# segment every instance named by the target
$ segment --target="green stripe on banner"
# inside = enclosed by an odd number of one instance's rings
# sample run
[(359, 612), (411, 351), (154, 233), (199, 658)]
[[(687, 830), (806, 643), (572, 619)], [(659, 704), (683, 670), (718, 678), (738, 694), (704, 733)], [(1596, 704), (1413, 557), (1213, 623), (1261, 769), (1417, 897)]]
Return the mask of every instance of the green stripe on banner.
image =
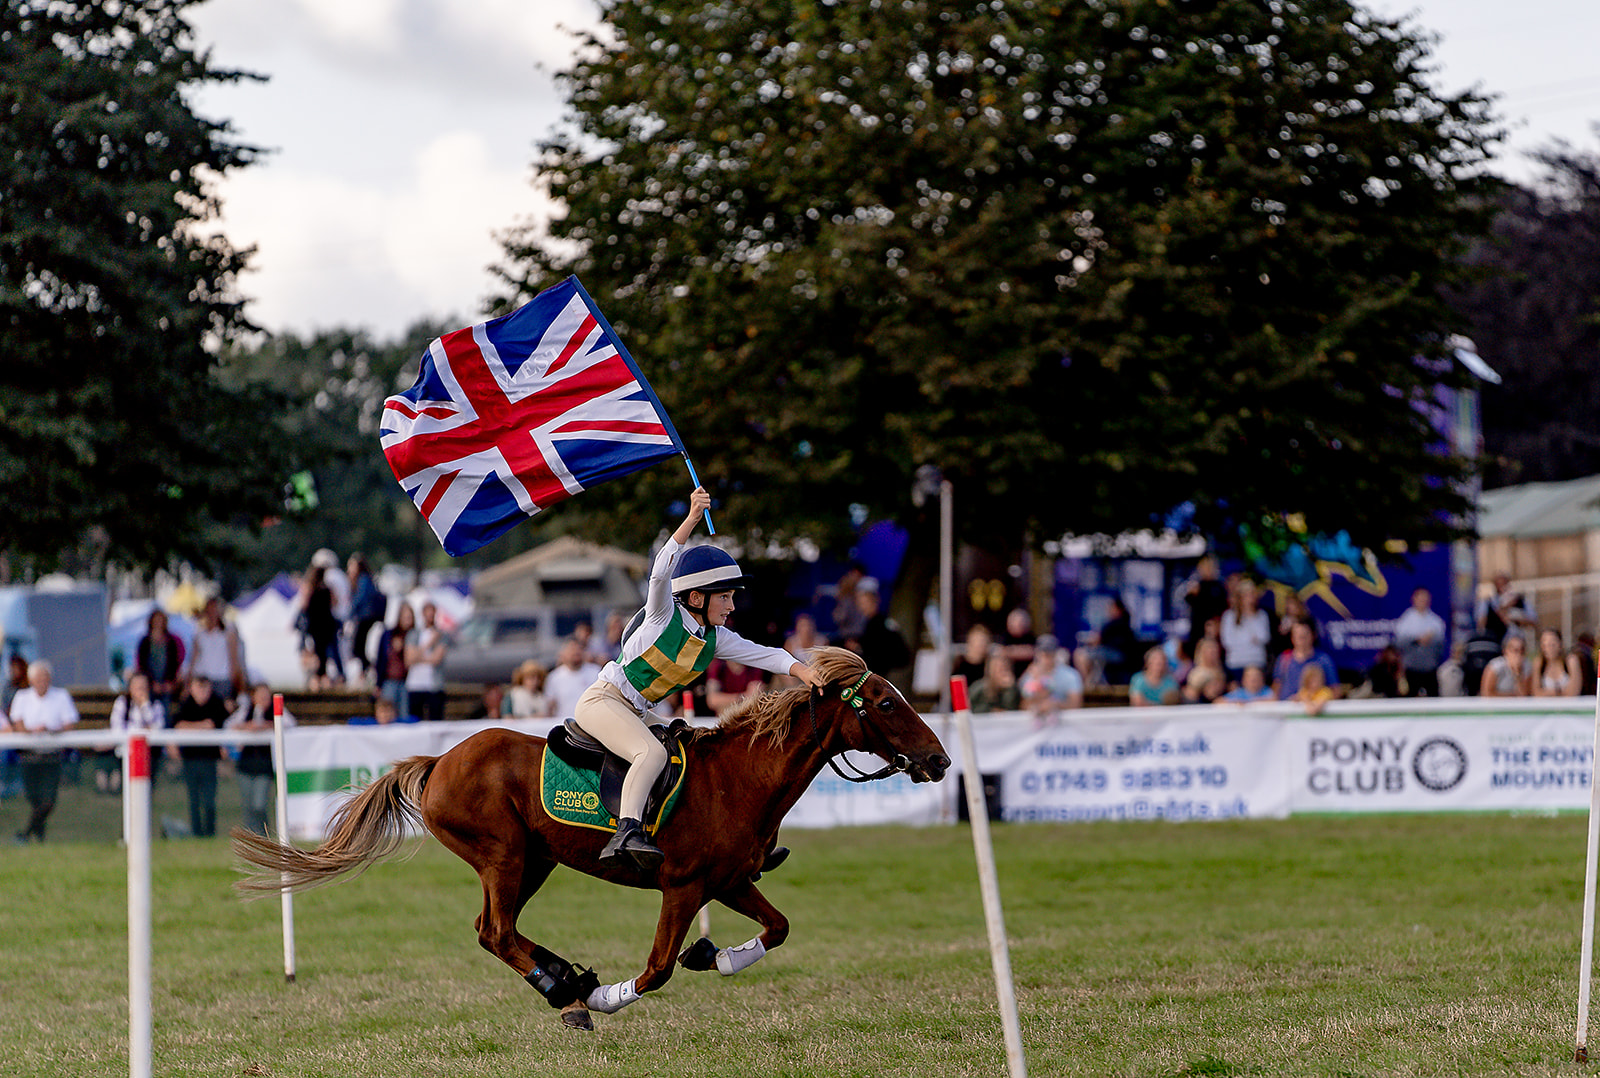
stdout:
[(350, 784), (352, 772), (350, 768), (330, 768), (287, 772), (286, 785), (288, 794), (317, 794), (338, 792)]

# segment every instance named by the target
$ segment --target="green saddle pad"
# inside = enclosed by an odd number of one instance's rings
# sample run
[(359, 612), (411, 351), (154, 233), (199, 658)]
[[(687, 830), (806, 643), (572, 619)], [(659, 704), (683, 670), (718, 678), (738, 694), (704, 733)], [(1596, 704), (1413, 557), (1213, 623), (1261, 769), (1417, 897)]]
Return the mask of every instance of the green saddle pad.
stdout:
[[(620, 792), (620, 771), (614, 756), (603, 780), (602, 769), (575, 766), (547, 747), (541, 756), (540, 795), (543, 808), (552, 818), (570, 825), (614, 832), (617, 825), (617, 799)], [(647, 833), (654, 835), (669, 817), (677, 802), (686, 774), (686, 755), (675, 738), (667, 744), (669, 760), (651, 794), (642, 824)]]

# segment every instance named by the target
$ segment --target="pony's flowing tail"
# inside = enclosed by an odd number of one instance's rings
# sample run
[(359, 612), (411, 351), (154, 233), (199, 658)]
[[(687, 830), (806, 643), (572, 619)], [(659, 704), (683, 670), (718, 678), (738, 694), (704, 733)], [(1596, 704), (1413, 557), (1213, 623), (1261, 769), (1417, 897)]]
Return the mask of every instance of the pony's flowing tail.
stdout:
[(415, 756), (406, 759), (341, 805), (330, 820), (328, 837), (314, 850), (307, 851), (237, 827), (230, 833), (235, 853), (258, 870), (234, 885), (248, 897), (259, 897), (284, 890), (301, 891), (362, 870), (398, 851), (411, 829), (424, 830), (420, 801), (423, 787), (439, 757)]

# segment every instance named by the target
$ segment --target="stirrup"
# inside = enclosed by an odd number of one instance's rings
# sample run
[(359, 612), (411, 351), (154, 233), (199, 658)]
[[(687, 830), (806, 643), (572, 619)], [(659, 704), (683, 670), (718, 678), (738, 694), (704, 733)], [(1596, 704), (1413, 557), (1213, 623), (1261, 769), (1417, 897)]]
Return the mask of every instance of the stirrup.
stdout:
[(599, 854), (600, 860), (607, 860), (627, 854), (642, 869), (650, 870), (659, 866), (664, 858), (663, 852), (651, 842), (636, 818), (622, 818), (618, 823), (616, 832)]

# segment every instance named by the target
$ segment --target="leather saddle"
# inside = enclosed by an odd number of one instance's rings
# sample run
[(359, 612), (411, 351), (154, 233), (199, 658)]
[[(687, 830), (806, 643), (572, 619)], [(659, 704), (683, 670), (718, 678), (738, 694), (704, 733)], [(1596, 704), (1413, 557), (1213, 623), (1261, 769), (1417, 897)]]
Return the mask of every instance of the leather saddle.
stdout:
[[(614, 820), (618, 817), (621, 789), (629, 765), (582, 729), (573, 718), (567, 718), (562, 726), (551, 731), (547, 738), (548, 750), (575, 770), (596, 772), (599, 778), (599, 791), (602, 805)], [(681, 733), (689, 728), (681, 718), (669, 724), (651, 724), (647, 727), (667, 751), (668, 761), (649, 792), (644, 821), (646, 829), (653, 832), (659, 823), (664, 803), (678, 788), (683, 778), (686, 756), (681, 741)]]

